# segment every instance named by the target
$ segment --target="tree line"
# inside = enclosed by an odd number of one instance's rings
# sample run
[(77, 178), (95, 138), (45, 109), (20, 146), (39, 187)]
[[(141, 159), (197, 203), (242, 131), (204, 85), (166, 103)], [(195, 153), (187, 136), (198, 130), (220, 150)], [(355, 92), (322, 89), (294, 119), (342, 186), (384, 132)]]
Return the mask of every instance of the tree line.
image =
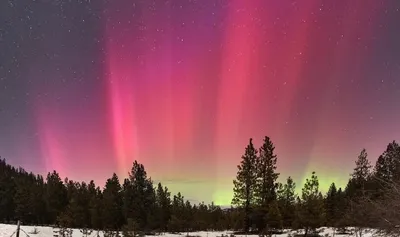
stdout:
[(103, 230), (110, 231), (128, 229), (144, 232), (172, 232), (210, 230), (222, 230), (230, 227), (233, 219), (228, 219), (227, 211), (212, 203), (208, 205), (204, 203), (192, 204), (180, 193), (172, 195), (168, 188), (159, 183), (155, 185), (147, 174), (143, 165), (135, 161), (129, 173), (129, 177), (123, 180), (122, 184), (115, 173), (107, 180), (103, 189), (95, 185), (94, 181), (86, 182), (76, 182), (67, 178), (63, 181), (56, 171), (47, 174), (45, 180), (42, 176), (29, 173), (21, 168), (14, 168), (3, 159), (0, 163), (0, 220), (4, 223), (14, 223), (18, 220), (27, 225), (55, 225), (60, 227)]
[(368, 155), (365, 149), (362, 149), (355, 162), (355, 166), (344, 189), (336, 187), (335, 183), (331, 184), (329, 190), (324, 196), (321, 192), (317, 175), (314, 171), (307, 179), (301, 192), (298, 196), (295, 191), (296, 185), (290, 175), (283, 184), (277, 181), (280, 174), (276, 172), (277, 166), (277, 158), (274, 145), (269, 137), (265, 137), (260, 148), (256, 149), (251, 138), (238, 167), (237, 177), (234, 181), (234, 196), (232, 203), (241, 214), (242, 229), (246, 232), (253, 232), (268, 234), (280, 232), (284, 229), (303, 229), (305, 235), (316, 234), (317, 228), (324, 226), (335, 227), (340, 233), (346, 233), (346, 227), (355, 227), (355, 231), (361, 235), (362, 231), (367, 228), (373, 228), (379, 232), (400, 235), (400, 145), (394, 141), (389, 143), (385, 151), (378, 158), (374, 167), (368, 159)]
[(155, 184), (148, 175), (143, 165), (134, 160), (129, 176), (121, 182), (115, 173), (107, 180), (103, 189), (95, 185), (94, 180), (88, 183), (72, 181), (67, 178), (63, 180), (56, 171), (47, 174), (45, 178), (7, 164), (5, 160), (0, 160), (0, 222), (11, 223), (19, 220), (28, 225), (55, 225), (67, 228), (92, 229), (110, 231), (129, 231), (134, 230), (141, 233), (180, 232), (220, 230), (230, 230), (268, 234), (286, 229), (304, 229), (307, 236), (322, 226), (334, 227), (344, 233), (348, 226), (356, 227), (358, 231), (371, 227), (389, 233), (397, 233), (400, 222), (400, 216), (397, 212), (400, 203), (400, 147), (395, 141), (391, 142), (373, 167), (368, 159), (366, 149), (362, 150), (356, 160), (354, 169), (345, 188), (337, 188), (333, 182), (325, 195), (321, 193), (317, 175), (314, 171), (306, 181), (300, 194), (296, 194), (296, 184), (289, 175), (284, 183), (278, 182), (277, 159), (274, 145), (269, 137), (265, 137), (260, 148), (256, 149), (251, 138), (246, 147), (238, 168), (237, 177), (233, 182), (234, 186), (232, 204), (230, 208), (222, 208), (213, 204), (193, 204), (180, 193), (172, 195), (168, 188), (160, 183)]

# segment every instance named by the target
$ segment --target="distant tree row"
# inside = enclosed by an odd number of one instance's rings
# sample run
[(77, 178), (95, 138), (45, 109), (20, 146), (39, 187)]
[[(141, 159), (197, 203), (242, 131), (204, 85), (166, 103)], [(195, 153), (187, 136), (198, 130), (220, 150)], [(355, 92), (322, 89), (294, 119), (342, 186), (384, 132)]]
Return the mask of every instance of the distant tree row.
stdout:
[(155, 185), (147, 174), (143, 165), (135, 161), (128, 177), (121, 182), (115, 173), (107, 180), (104, 188), (100, 189), (94, 182), (76, 182), (66, 178), (62, 180), (57, 172), (48, 173), (46, 178), (27, 172), (21, 168), (15, 168), (7, 164), (5, 160), (0, 160), (0, 221), (8, 223), (18, 220), (31, 225), (56, 225), (60, 227), (103, 230), (110, 232), (119, 231), (126, 233), (130, 231), (144, 232), (184, 232), (208, 230), (230, 230), (268, 234), (286, 229), (305, 229), (305, 235), (314, 233), (318, 227), (325, 226), (335, 227), (341, 232), (346, 232), (346, 227), (353, 226), (359, 232), (368, 227), (373, 227), (385, 233), (399, 233), (400, 215), (398, 211), (400, 206), (400, 146), (394, 141), (388, 145), (386, 151), (378, 158), (373, 168), (363, 148), (355, 163), (355, 167), (344, 190), (332, 183), (328, 191), (324, 196), (320, 191), (318, 178), (315, 172), (307, 179), (299, 195), (295, 193), (296, 185), (294, 180), (289, 176), (284, 184), (277, 181), (280, 174), (276, 172), (277, 158), (274, 145), (269, 137), (265, 137), (259, 150), (255, 148), (251, 138), (238, 167), (237, 177), (234, 181), (234, 194), (231, 208), (224, 209), (213, 204), (192, 204), (179, 193), (172, 196), (168, 189), (160, 183)]
[(152, 180), (148, 177), (143, 165), (135, 161), (128, 178), (123, 181), (122, 186), (116, 174), (107, 180), (104, 189), (97, 187), (93, 181), (89, 183), (72, 181), (66, 178), (63, 182), (56, 170), (48, 174), (45, 180), (39, 175), (28, 173), (21, 168), (17, 169), (7, 164), (4, 160), (0, 160), (0, 222), (11, 223), (20, 220), (25, 224), (42, 225), (56, 225), (60, 227), (105, 230), (111, 231), (129, 229), (145, 232), (163, 232), (167, 231), (172, 232), (204, 230), (222, 230), (230, 227), (235, 219), (229, 219), (231, 211), (225, 211), (212, 203), (208, 205), (201, 203), (196, 205), (192, 204), (179, 193), (172, 196), (168, 189), (160, 183), (154, 186)]
[(315, 234), (316, 229), (323, 226), (335, 227), (341, 232), (346, 232), (346, 227), (353, 226), (358, 234), (365, 228), (374, 228), (386, 234), (395, 233), (400, 235), (400, 146), (394, 141), (388, 145), (386, 150), (377, 160), (374, 168), (368, 159), (366, 149), (362, 150), (355, 163), (355, 167), (344, 190), (336, 187), (335, 183), (331, 184), (328, 192), (324, 196), (319, 189), (319, 182), (316, 173), (312, 172), (311, 177), (306, 180), (299, 197), (295, 192), (296, 186), (292, 178), (288, 177), (285, 184), (277, 182), (279, 175), (276, 171), (277, 165), (277, 157), (274, 152), (274, 145), (269, 137), (265, 137), (262, 145), (259, 149), (255, 148), (251, 138), (246, 148), (237, 172), (237, 176), (234, 182), (234, 196), (232, 202), (234, 208), (239, 211), (243, 230), (247, 232), (252, 231), (259, 233), (269, 234), (280, 231), (285, 228), (290, 229), (303, 229), (305, 234)]

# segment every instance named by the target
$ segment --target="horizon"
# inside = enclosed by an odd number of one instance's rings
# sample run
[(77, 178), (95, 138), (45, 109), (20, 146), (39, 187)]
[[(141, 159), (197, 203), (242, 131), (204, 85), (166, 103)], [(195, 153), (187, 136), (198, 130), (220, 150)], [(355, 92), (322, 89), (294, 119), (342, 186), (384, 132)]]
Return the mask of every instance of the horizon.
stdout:
[[(185, 195), (185, 193), (176, 188), (169, 188), (172, 186), (168, 183), (176, 183), (176, 180), (159, 180), (153, 179), (150, 173), (146, 169), (147, 177), (151, 179), (155, 188), (159, 182), (164, 186), (168, 188), (172, 196), (177, 194), (178, 192), (181, 193), (184, 198), (194, 204), (204, 203), (208, 205), (212, 203), (219, 206), (223, 209), (232, 207), (231, 203), (224, 202), (218, 203), (214, 200), (207, 201), (203, 200), (194, 199)], [(299, 182), (293, 179), (296, 186), (295, 195), (300, 196), (303, 186), (307, 179), (311, 178), (312, 172), (316, 172), (315, 173), (319, 180), (319, 191), (325, 196), (328, 191), (331, 184), (335, 184), (335, 187), (344, 191), (350, 179), (351, 173), (343, 185), (339, 184), (334, 181), (330, 181), (321, 179), (317, 171), (313, 170), (310, 174), (310, 175), (303, 178), (302, 182)], [(96, 186), (102, 190), (104, 189), (106, 180), (102, 183), (96, 182), (97, 181), (92, 179), (88, 180), (75, 180), (68, 177), (64, 177), (60, 175), (60, 177), (63, 182), (67, 178), (72, 181), (81, 183), (82, 182), (88, 183), (93, 180)], [(20, 166), (16, 166), (8, 162), (6, 158), (0, 156), (0, 159), (4, 159), (6, 163), (16, 168), (21, 168), (27, 172), (36, 175), (41, 175), (45, 179), (48, 173), (55, 171), (60, 174), (57, 170), (50, 170), (43, 174), (35, 173)], [(283, 177), (281, 173), (280, 173), (277, 165), (277, 171), (279, 175), (277, 182), (285, 185), (286, 178), (290, 177), (294, 178), (290, 175)], [(184, 180), (179, 183), (193, 184), (203, 182), (200, 180)], [(121, 186), (123, 185), (125, 178), (129, 178), (128, 174), (125, 176), (118, 176)], [(375, 166), (375, 162), (371, 161), (368, 157), (368, 150), (367, 152), (367, 158), (372, 166), (370, 171), (373, 172)], [(351, 171), (354, 171), (355, 165), (351, 169)], [(232, 200), (233, 196), (233, 190), (232, 195), (229, 200)], [(114, 172), (106, 179), (111, 178), (111, 176)], [(232, 182), (236, 177), (236, 176), (232, 178)], [(384, 152), (380, 153), (383, 154)]]
[(299, 190), (314, 170), (324, 191), (333, 181), (339, 188), (346, 184), (359, 152), (365, 147), (373, 164), (392, 140), (400, 140), (400, 109), (400, 46), (400, 35), (397, 24), (400, 20), (400, 1), (359, 1), (343, 2), (310, 0), (306, 1), (239, 0), (181, 1), (98, 1), (18, 2), (0, 1), (0, 79), (0, 155), (10, 163), (41, 175), (56, 169), (60, 176), (80, 181), (93, 179), (100, 185), (115, 172), (122, 179), (127, 176), (134, 160), (143, 164), (150, 176), (168, 186), (172, 192), (180, 191), (187, 199), (223, 204), (231, 201), (232, 183), (249, 137), (259, 147), (264, 136), (269, 136), (276, 147), (280, 179), (293, 178)]

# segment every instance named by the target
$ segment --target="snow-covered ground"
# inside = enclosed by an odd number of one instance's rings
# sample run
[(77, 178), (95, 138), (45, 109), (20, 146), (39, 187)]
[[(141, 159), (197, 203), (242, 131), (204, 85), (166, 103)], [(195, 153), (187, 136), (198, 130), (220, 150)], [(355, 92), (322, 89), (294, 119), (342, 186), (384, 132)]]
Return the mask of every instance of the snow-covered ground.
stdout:
[[(39, 227), (29, 226), (23, 226), (22, 224), (21, 228), (20, 237), (28, 237), (24, 232), (25, 232), (31, 237), (53, 237), (53, 227), (45, 227), (37, 226)], [(10, 236), (16, 237), (14, 233), (17, 227), (16, 225), (0, 224), (0, 237), (12, 237)], [(221, 237), (223, 233), (225, 235), (229, 235), (233, 232), (227, 231), (223, 232), (193, 232), (189, 233), (190, 236), (213, 237)], [(332, 237), (334, 232), (332, 228), (322, 228), (320, 234), (322, 236), (327, 236)], [(186, 237), (187, 233), (182, 233), (181, 235), (175, 234), (171, 234), (167, 233), (162, 236), (169, 237)], [(79, 229), (73, 229), (72, 237), (83, 237), (83, 236)], [(363, 233), (363, 237), (371, 237), (373, 233)], [(273, 235), (279, 237), (285, 237), (289, 235), (287, 233), (279, 235)], [(96, 232), (93, 231), (89, 237), (96, 237)], [(37, 235), (32, 233), (36, 227), (38, 231)], [(246, 237), (239, 235), (234, 235), (237, 237)], [(100, 237), (103, 237), (103, 233), (100, 233)], [(350, 237), (352, 235), (342, 235)], [(254, 237), (258, 237), (256, 234)], [(334, 236), (339, 236), (338, 234)], [(291, 233), (294, 234), (295, 232)]]

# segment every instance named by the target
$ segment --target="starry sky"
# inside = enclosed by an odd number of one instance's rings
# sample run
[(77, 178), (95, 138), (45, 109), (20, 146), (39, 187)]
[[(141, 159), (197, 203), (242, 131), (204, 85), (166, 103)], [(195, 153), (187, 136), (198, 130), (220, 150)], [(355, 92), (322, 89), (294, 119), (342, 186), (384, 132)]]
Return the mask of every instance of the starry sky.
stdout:
[(306, 0), (63, 0), (0, 0), (0, 155), (11, 164), (42, 174), (55, 169), (64, 177), (87, 181), (93, 179), (101, 186), (114, 171), (122, 178), (126, 177), (134, 159), (143, 163), (153, 180), (162, 182), (174, 192), (180, 191), (191, 200), (231, 204), (232, 184), (238, 163), (251, 136), (258, 148), (264, 136), (269, 136), (275, 144), (278, 157), (278, 169), (283, 180), (290, 174), (300, 186), (313, 170), (317, 171), (323, 190), (333, 181), (340, 185), (346, 184), (360, 150), (365, 147), (373, 163), (389, 142), (400, 139), (400, 60), (400, 0)]

